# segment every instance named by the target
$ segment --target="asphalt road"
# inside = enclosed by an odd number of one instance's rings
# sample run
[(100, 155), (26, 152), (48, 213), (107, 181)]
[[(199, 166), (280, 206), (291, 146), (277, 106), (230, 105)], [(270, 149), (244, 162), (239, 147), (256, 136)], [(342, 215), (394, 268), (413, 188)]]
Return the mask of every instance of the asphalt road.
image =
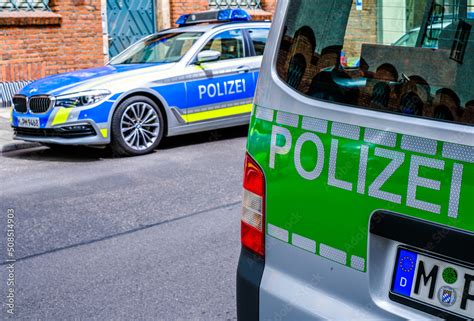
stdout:
[[(240, 249), (239, 228), (242, 171), (247, 129), (243, 127), (169, 139), (154, 154), (133, 158), (112, 158), (106, 150), (80, 148), (54, 150), (44, 147), (0, 155), (0, 261), (0, 298), (2, 305), (0, 318), (57, 320), (78, 319), (105, 319), (218, 320), (235, 319), (235, 273)], [(8, 273), (6, 235), (7, 212), (9, 208), (15, 209), (15, 308), (13, 317), (6, 312), (6, 297)]]

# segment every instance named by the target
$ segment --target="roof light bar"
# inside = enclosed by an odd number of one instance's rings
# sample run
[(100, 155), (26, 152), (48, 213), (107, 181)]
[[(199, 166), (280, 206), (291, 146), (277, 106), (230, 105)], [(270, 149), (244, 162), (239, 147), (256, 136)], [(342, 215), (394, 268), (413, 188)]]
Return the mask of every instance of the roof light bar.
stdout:
[(176, 24), (180, 26), (184, 26), (189, 25), (201, 23), (218, 22), (243, 21), (250, 21), (251, 17), (245, 10), (241, 9), (226, 9), (222, 10), (218, 10), (202, 12), (190, 14), (186, 14), (181, 16), (177, 19)]

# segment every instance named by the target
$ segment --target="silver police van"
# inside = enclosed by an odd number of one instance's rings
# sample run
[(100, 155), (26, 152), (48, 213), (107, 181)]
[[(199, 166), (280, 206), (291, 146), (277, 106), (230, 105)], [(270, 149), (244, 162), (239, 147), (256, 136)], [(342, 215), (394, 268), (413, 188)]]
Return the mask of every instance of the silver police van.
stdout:
[[(244, 171), (241, 235), (242, 249), (237, 274), (237, 310), (239, 320), (309, 320), (324, 319), (347, 320), (413, 319), (419, 320), (436, 319), (474, 320), (474, 134), (474, 31), (474, 0), (280, 0), (264, 57), (251, 117)], [(416, 40), (399, 45), (396, 41), (411, 30), (417, 30)]]

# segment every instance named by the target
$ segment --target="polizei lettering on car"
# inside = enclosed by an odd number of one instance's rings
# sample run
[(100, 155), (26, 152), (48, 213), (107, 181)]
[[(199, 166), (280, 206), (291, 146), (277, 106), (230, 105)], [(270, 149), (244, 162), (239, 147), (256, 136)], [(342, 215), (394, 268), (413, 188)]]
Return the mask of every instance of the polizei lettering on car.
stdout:
[(238, 94), (246, 92), (246, 79), (236, 79), (234, 80), (222, 81), (214, 83), (210, 83), (206, 85), (198, 85), (199, 95), (199, 99), (208, 98), (213, 98), (217, 96), (219, 97)]

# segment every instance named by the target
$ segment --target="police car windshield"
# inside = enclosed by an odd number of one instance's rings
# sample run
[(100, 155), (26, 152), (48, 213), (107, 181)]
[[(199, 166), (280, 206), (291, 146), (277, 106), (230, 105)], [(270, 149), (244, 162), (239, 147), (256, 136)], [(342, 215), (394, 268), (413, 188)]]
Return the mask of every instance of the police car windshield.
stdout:
[(204, 33), (194, 32), (177, 32), (173, 33), (160, 34), (150, 37), (144, 38), (132, 46), (110, 61), (110, 64), (116, 65), (119, 64), (133, 64), (156, 63), (167, 63), (179, 61), (199, 38)]

